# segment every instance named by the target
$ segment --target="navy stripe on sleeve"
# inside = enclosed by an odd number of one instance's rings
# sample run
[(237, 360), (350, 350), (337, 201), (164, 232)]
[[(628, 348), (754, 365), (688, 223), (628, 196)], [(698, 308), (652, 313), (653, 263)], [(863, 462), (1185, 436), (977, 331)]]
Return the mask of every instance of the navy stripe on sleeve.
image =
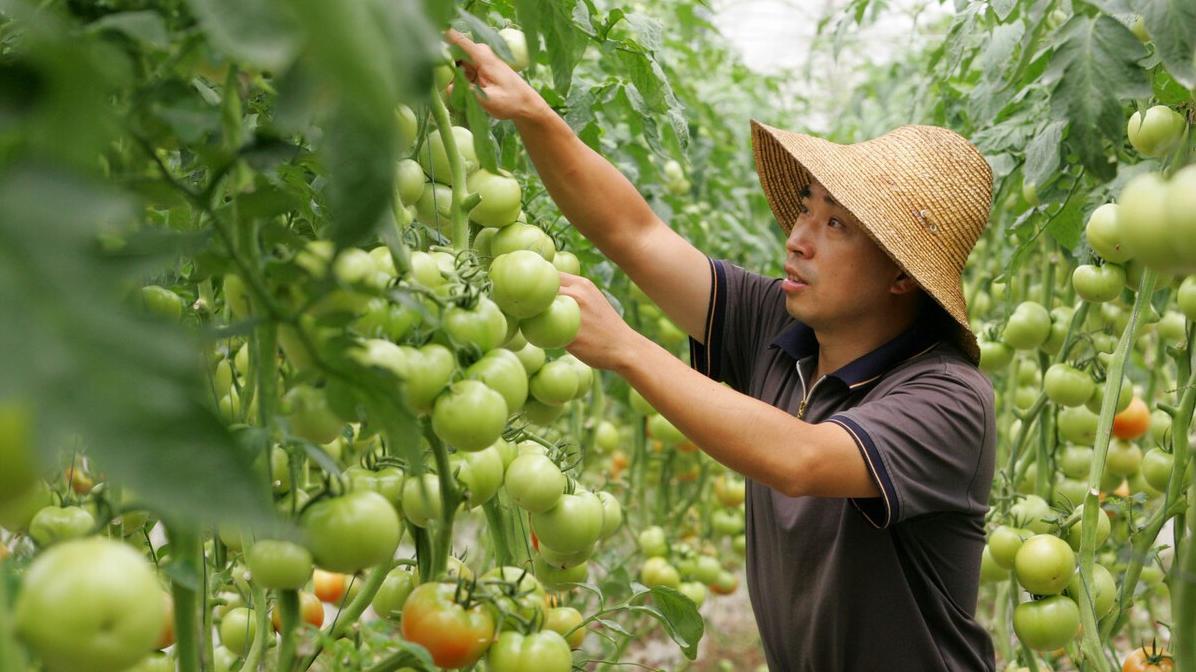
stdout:
[(711, 268), (711, 288), (703, 343), (699, 343), (694, 339), (690, 338), (691, 367), (710, 378), (716, 380), (720, 380), (721, 343), (726, 306), (726, 273), (722, 263), (708, 258)]
[(874, 480), (877, 484), (882, 494), (880, 498), (852, 498), (852, 502), (871, 524), (878, 528), (884, 528), (900, 519), (900, 505), (895, 488), (875, 443), (867, 432), (855, 421), (846, 415), (838, 413), (827, 420), (845, 428), (856, 442)]

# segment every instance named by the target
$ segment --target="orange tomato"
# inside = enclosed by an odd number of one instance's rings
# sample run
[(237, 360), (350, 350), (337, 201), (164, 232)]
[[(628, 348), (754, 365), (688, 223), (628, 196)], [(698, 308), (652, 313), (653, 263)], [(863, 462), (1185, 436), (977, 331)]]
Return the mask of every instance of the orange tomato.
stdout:
[(1132, 652), (1125, 660), (1122, 667), (1122, 672), (1172, 672), (1174, 665), (1173, 658), (1160, 648), (1151, 645), (1139, 648)]
[(313, 586), (315, 595), (320, 601), (331, 603), (339, 603), (346, 593), (346, 575), (338, 573), (325, 571), (317, 568), (313, 573)]
[(1135, 440), (1142, 436), (1149, 430), (1150, 422), (1150, 412), (1145, 402), (1138, 397), (1134, 397), (1127, 408), (1114, 416), (1112, 434), (1119, 438), (1127, 440)]
[[(300, 605), (300, 616), (302, 621), (317, 628), (322, 626), (324, 619), (324, 607), (320, 600), (314, 594), (301, 591), (299, 595)], [(277, 606), (271, 610), (271, 619), (275, 632), (281, 632), (281, 613)]]
[(166, 613), (163, 626), (163, 630), (156, 647), (159, 651), (175, 643), (174, 622), (174, 608), (172, 596), (167, 592), (163, 592), (166, 608)]

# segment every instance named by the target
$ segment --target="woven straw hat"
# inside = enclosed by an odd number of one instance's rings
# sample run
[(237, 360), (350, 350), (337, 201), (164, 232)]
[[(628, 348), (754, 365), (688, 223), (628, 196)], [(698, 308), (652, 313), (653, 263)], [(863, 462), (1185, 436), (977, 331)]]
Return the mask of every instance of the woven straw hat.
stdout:
[(979, 360), (979, 348), (969, 325), (961, 280), (963, 268), (974, 244), (989, 221), (992, 195), (992, 170), (977, 149), (959, 134), (945, 128), (913, 125), (900, 127), (876, 138), (846, 146), (812, 136), (773, 128), (752, 120), (752, 139), (756, 168), (771, 209), (787, 235), (800, 212), (800, 192), (815, 179), (861, 222), (875, 242), (958, 323), (960, 348), (975, 362)]

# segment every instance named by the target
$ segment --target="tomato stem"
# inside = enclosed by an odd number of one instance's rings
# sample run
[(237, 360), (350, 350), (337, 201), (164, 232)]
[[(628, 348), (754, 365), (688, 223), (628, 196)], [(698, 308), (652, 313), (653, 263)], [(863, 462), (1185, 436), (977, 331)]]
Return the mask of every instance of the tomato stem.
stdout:
[[(174, 627), (176, 635), (176, 658), (179, 672), (199, 672), (200, 638), (206, 637), (199, 629), (199, 587), (186, 585), (178, 580), (172, 580), (171, 586), (174, 608)], [(202, 549), (198, 531), (179, 527), (168, 527), (168, 534), (172, 548), (172, 556), (184, 566), (188, 566), (195, 571), (192, 575), (199, 576), (203, 568)]]
[(298, 590), (293, 589), (286, 589), (278, 591), (279, 603), (276, 608), (280, 609), (281, 621), (279, 652), (277, 669), (281, 672), (287, 672), (292, 668), (294, 663), (295, 647), (294, 632), (299, 620), (299, 611), (300, 607)]
[(451, 234), (450, 239), (455, 250), (460, 251), (469, 249), (469, 233), (467, 211), (464, 206), (466, 198), (466, 183), (465, 167), (462, 162), (449, 114), (440, 91), (434, 85), (431, 98), (431, 108), (449, 164), (452, 180)]

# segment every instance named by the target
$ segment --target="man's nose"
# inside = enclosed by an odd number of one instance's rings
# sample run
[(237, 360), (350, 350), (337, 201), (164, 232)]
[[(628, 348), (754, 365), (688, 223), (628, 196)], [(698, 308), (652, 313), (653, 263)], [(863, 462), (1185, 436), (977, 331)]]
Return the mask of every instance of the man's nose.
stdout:
[(809, 229), (808, 224), (803, 221), (804, 218), (799, 218), (793, 225), (786, 240), (786, 247), (787, 251), (793, 254), (805, 257), (810, 257), (812, 250), (809, 239)]

